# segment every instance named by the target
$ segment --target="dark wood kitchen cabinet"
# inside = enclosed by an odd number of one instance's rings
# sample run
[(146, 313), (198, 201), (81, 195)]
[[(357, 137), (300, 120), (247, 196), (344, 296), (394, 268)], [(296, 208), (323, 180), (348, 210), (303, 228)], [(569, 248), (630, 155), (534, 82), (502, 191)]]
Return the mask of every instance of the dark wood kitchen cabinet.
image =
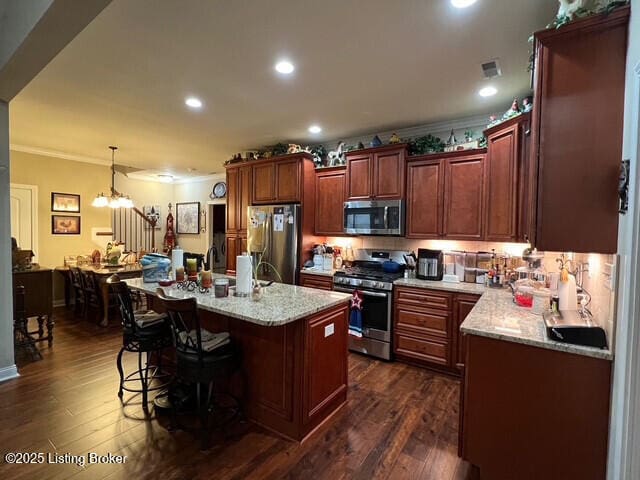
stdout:
[(333, 291), (333, 277), (324, 275), (312, 274), (300, 272), (300, 285), (304, 287), (313, 288), (322, 290)]
[(346, 167), (333, 167), (316, 171), (316, 191), (315, 214), (315, 231), (316, 235), (343, 235), (343, 210), (345, 198), (345, 187)]
[(621, 162), (627, 37), (630, 8), (622, 7), (607, 15), (598, 15), (575, 21), (559, 29), (551, 29), (535, 33), (535, 83), (532, 128), (532, 155), (537, 164), (538, 187), (534, 245), (543, 250), (610, 253), (617, 252), (618, 208), (617, 188)]
[(481, 240), (483, 236), (483, 185), (485, 154), (468, 154), (460, 157), (447, 159), (445, 165), (444, 200), (443, 237), (462, 240)]
[(303, 165), (303, 159), (309, 154), (296, 154), (257, 162), (253, 166), (253, 183), (252, 204), (257, 205), (262, 204), (295, 203), (301, 201), (302, 193)]
[(480, 297), (476, 295), (466, 294), (458, 294), (454, 297), (453, 306), (453, 322), (455, 330), (455, 334), (453, 335), (454, 345), (454, 350), (453, 355), (455, 368), (461, 373), (463, 372), (466, 353), (466, 344), (467, 340), (465, 335), (460, 332), (460, 326), (474, 307)]
[(407, 166), (407, 238), (441, 238), (465, 240), (481, 240), (483, 235), (484, 190), (483, 183), (486, 149), (464, 151), (420, 156), (409, 159)]
[(460, 447), (461, 457), (478, 468), (478, 478), (496, 480), (566, 480), (570, 479), (599, 480), (606, 478), (607, 454), (610, 408), (611, 361), (577, 354), (564, 352), (469, 334), (462, 387)]
[(404, 198), (405, 182), (405, 163), (408, 147), (404, 144), (398, 144), (355, 151), (347, 154), (346, 192), (347, 200), (387, 200)]
[(394, 288), (394, 353), (397, 360), (460, 376), (463, 370), (466, 341), (460, 331), (460, 326), (479, 299), (479, 295), (455, 293), (438, 290), (401, 286)]
[(530, 113), (526, 113), (486, 130), (484, 134), (487, 139), (487, 154), (485, 168), (484, 190), (485, 194), (484, 221), (484, 237), (485, 241), (505, 242), (528, 241), (530, 234), (524, 228), (525, 221), (531, 200), (530, 195), (531, 190), (527, 182), (527, 160), (529, 137)]
[(444, 164), (440, 159), (426, 160), (410, 161), (407, 165), (407, 213), (406, 238), (440, 238), (442, 234), (444, 171)]
[(240, 166), (227, 167), (227, 194), (226, 225), (226, 253), (227, 265), (226, 269), (229, 274), (235, 274), (235, 263), (236, 257), (246, 250), (247, 226), (247, 213), (250, 202), (252, 178), (251, 165), (244, 164)]

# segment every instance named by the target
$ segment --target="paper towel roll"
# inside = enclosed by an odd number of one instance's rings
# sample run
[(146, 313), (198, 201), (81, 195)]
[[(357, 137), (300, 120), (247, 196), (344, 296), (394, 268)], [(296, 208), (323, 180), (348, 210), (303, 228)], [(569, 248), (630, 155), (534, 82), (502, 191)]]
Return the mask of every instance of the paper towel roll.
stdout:
[(178, 267), (182, 267), (184, 266), (183, 261), (183, 257), (184, 251), (180, 248), (176, 246), (172, 251), (172, 269), (175, 271)]
[(236, 294), (239, 296), (246, 296), (251, 294), (252, 286), (252, 258), (247, 255), (237, 256), (236, 263)]

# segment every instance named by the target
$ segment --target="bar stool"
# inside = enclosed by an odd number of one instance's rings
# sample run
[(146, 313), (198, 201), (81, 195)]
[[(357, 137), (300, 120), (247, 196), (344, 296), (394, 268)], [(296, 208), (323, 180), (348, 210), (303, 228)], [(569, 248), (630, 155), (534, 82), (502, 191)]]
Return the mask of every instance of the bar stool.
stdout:
[[(201, 449), (207, 449), (209, 441), (209, 411), (221, 407), (214, 400), (213, 395), (224, 396), (232, 400), (232, 415), (229, 421), (242, 414), (239, 400), (228, 392), (214, 391), (214, 386), (221, 381), (228, 382), (230, 378), (240, 367), (239, 357), (227, 332), (213, 333), (201, 328), (196, 298), (176, 299), (167, 296), (162, 288), (158, 288), (156, 292), (157, 297), (170, 319), (176, 350), (176, 359), (177, 363), (176, 378), (187, 383), (195, 383), (197, 407), (201, 425)], [(172, 414), (172, 424), (175, 423), (175, 405)], [(202, 389), (206, 387), (206, 396), (203, 400)]]
[[(124, 391), (142, 394), (142, 403), (145, 414), (148, 410), (148, 392), (159, 390), (167, 387), (171, 379), (171, 375), (163, 372), (161, 362), (163, 349), (173, 346), (173, 339), (170, 326), (166, 315), (157, 313), (153, 311), (134, 311), (130, 293), (127, 284), (114, 273), (107, 281), (116, 296), (119, 302), (123, 328), (123, 346), (120, 350), (117, 357), (117, 366), (120, 378), (118, 396), (122, 399)], [(122, 358), (125, 351), (138, 354), (138, 369), (125, 376), (122, 364)], [(156, 353), (158, 365), (150, 365), (150, 353)], [(137, 382), (139, 376), (141, 388), (128, 387), (127, 382)], [(158, 384), (151, 386), (153, 380), (159, 380)], [(146, 354), (146, 358), (143, 366), (143, 358)]]

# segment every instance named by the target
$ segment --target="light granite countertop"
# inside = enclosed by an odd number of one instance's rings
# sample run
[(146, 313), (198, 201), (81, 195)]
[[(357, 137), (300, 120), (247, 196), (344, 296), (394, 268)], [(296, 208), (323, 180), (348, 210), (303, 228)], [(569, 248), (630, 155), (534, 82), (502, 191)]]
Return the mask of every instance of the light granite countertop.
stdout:
[(487, 289), (484, 284), (468, 283), (463, 282), (455, 283), (439, 281), (431, 281), (414, 278), (402, 278), (394, 281), (394, 286), (400, 286), (435, 290), (439, 290), (457, 293), (467, 293), (471, 294), (482, 295)]
[(460, 328), (463, 333), (514, 342), (537, 347), (609, 360), (613, 360), (613, 354), (610, 349), (601, 349), (558, 342), (547, 337), (544, 322), (542, 316), (532, 313), (530, 309), (517, 306), (513, 301), (512, 293), (508, 288), (500, 289), (487, 288), (483, 285), (463, 282), (457, 283), (450, 283), (439, 281), (427, 281), (413, 278), (396, 280), (393, 285), (446, 291), (457, 293), (466, 293), (482, 295), (463, 323)]
[(335, 274), (336, 270), (334, 269), (330, 270), (326, 270), (318, 269), (314, 267), (310, 267), (312, 268), (306, 268), (300, 269), (300, 273), (314, 275), (329, 277), (331, 277)]
[[(348, 302), (352, 295), (347, 294), (297, 286), (279, 283), (274, 283), (263, 289), (264, 293), (261, 301), (254, 301), (249, 297), (235, 297), (231, 295), (224, 298), (216, 298), (213, 293), (213, 288), (208, 294), (203, 294), (181, 290), (172, 285), (171, 287), (161, 287), (167, 295), (176, 298), (183, 298), (196, 297), (199, 308), (222, 315), (239, 319), (263, 326), (281, 326)], [(131, 288), (153, 295), (160, 286), (156, 283), (144, 283), (141, 278), (125, 280)], [(214, 278), (225, 276), (214, 274)]]

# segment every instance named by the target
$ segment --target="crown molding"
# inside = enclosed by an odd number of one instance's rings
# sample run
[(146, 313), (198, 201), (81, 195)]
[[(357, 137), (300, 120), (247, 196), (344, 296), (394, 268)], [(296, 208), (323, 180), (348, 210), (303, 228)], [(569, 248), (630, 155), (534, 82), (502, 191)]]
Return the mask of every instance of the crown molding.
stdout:
[(54, 150), (37, 147), (33, 147), (25, 145), (10, 143), (10, 150), (25, 153), (33, 154), (37, 155), (63, 159), (73, 161), (94, 164), (106, 166), (110, 166), (111, 164), (110, 160), (100, 159), (81, 155), (71, 154)]

